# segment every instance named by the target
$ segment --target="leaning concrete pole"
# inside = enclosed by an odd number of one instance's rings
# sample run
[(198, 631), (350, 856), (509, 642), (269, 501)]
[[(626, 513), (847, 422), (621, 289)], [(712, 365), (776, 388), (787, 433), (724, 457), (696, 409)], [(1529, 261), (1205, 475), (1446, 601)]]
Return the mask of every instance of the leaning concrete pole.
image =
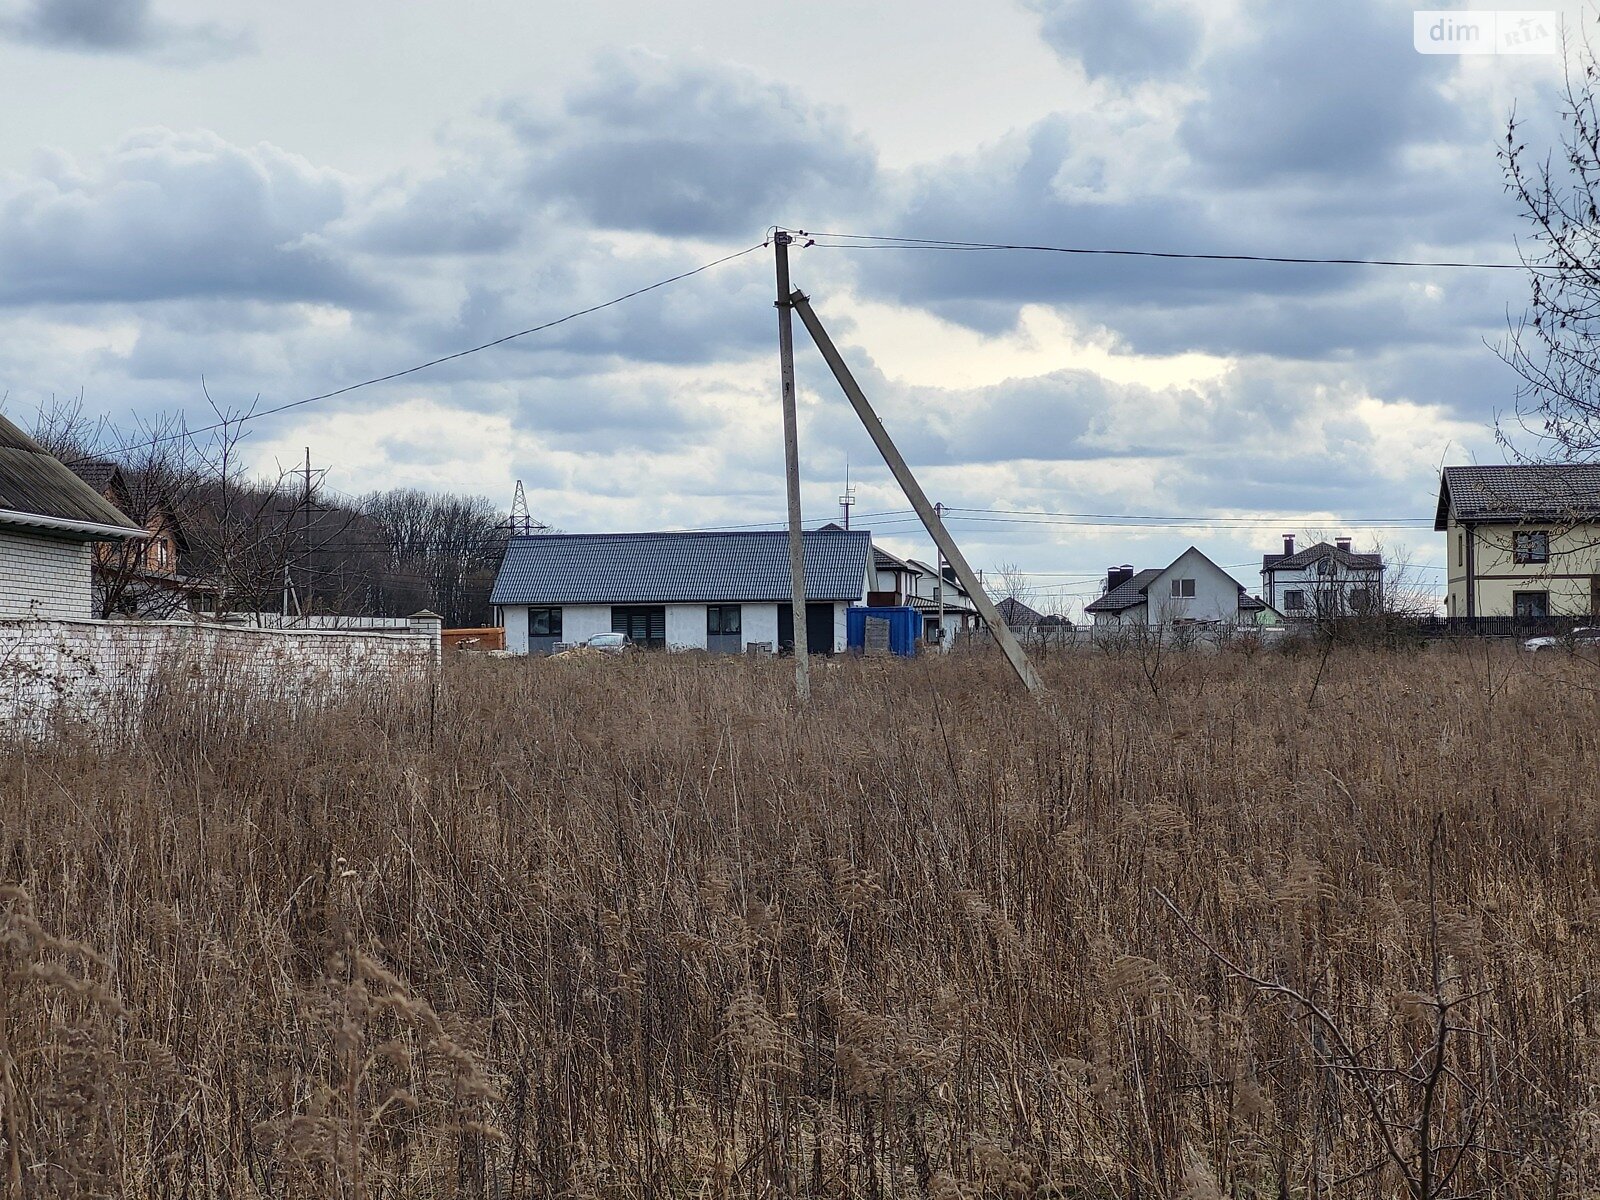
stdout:
[(810, 698), (803, 531), (800, 494), (796, 400), (788, 255), (791, 235), (779, 229), (774, 236), (782, 405), (788, 516), (788, 543), (790, 562), (792, 618), (797, 697), (803, 703)]
[(795, 290), (789, 298), (870, 436), (920, 519), (973, 601), (1013, 670), (1031, 693), (1040, 694), (1044, 688), (1034, 668), (998, 612), (888, 434), (803, 293)]

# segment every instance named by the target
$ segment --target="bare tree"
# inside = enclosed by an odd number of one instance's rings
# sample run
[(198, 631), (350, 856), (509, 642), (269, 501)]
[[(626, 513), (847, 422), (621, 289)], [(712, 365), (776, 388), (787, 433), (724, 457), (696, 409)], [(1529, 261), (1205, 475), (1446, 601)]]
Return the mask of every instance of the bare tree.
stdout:
[(490, 619), (489, 594), (511, 533), (501, 513), (484, 497), (426, 493), (416, 489), (396, 489), (365, 496), (361, 508), (387, 533), (390, 568), (425, 580), (432, 591), (434, 605), (451, 626), (485, 626)]
[[(1528, 311), (1513, 324), (1497, 352), (1520, 376), (1513, 430), (1498, 422), (1499, 439), (1518, 457), (1557, 462), (1588, 461), (1600, 450), (1600, 223), (1600, 112), (1595, 95), (1600, 69), (1587, 26), (1567, 36), (1564, 86), (1556, 115), (1563, 129), (1559, 149), (1530, 147), (1525, 140), (1525, 120), (1513, 113), (1499, 154), (1508, 192), (1516, 199), (1533, 232), (1521, 247), (1522, 260), (1529, 269), (1531, 293)], [(1525, 453), (1513, 445), (1514, 432), (1530, 434), (1537, 452)]]

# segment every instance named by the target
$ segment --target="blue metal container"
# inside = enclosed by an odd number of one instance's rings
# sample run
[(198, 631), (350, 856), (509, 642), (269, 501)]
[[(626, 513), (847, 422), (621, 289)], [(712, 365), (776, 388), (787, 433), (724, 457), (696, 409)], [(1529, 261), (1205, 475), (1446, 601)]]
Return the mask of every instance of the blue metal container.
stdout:
[(867, 649), (868, 619), (887, 621), (888, 649), (896, 655), (909, 657), (915, 654), (923, 623), (919, 610), (909, 606), (881, 607), (858, 606), (847, 608), (847, 647), (851, 652), (862, 653)]

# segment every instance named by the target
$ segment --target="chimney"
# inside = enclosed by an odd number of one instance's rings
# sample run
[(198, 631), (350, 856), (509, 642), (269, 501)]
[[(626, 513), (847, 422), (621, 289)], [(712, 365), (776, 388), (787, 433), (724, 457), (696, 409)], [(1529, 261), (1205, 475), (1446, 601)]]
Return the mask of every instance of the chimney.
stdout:
[(1131, 565), (1124, 565), (1119, 567), (1115, 566), (1109, 568), (1107, 574), (1107, 593), (1132, 579), (1134, 573)]
[(1337, 549), (1346, 553), (1351, 552), (1352, 538), (1348, 536), (1335, 538), (1335, 544)]
[(1285, 533), (1283, 537), (1284, 554), (1291, 557), (1295, 552), (1295, 535), (1291, 533)]

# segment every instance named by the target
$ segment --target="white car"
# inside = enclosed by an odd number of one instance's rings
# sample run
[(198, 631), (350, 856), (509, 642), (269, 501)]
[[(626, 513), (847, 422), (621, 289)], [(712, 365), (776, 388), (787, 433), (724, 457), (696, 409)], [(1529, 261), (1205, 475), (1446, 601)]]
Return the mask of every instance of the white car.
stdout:
[(1562, 648), (1574, 649), (1583, 646), (1600, 646), (1600, 627), (1579, 627), (1564, 635), (1549, 635), (1530, 638), (1523, 643), (1523, 648), (1529, 651), (1535, 651)]

